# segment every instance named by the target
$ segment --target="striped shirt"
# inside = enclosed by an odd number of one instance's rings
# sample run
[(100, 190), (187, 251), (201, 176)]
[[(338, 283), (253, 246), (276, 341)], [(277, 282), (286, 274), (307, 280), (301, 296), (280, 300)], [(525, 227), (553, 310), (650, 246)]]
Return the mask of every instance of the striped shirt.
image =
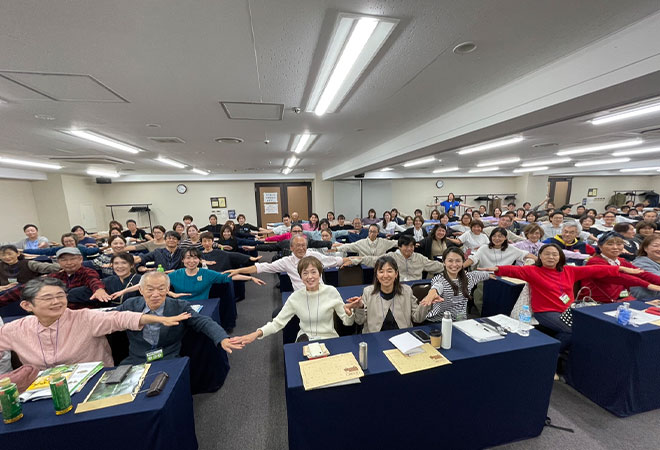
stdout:
[[(458, 294), (455, 295), (450, 283), (441, 273), (432, 279), (432, 286), (445, 301), (434, 303), (431, 310), (426, 317), (427, 321), (436, 322), (441, 321), (445, 311), (450, 311), (454, 321), (461, 317), (466, 318), (468, 299), (462, 295), (462, 291), (457, 280), (452, 280), (452, 283), (458, 286)], [(489, 278), (490, 273), (481, 271), (467, 272), (468, 289), (470, 293), (476, 284)]]

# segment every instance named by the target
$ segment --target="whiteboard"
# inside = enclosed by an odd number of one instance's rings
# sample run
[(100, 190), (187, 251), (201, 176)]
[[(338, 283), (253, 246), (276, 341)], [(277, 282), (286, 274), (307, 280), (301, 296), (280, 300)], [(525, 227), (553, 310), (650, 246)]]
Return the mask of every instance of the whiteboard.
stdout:
[[(383, 212), (392, 208), (392, 189), (391, 180), (362, 180), (362, 194), (360, 191), (360, 180), (341, 180), (339, 181), (334, 181), (334, 209), (335, 215), (343, 214), (349, 221), (356, 217), (366, 217), (369, 209), (374, 208), (377, 213), (377, 217), (381, 217)], [(362, 197), (362, 211), (361, 208), (361, 195)]]
[(81, 224), (85, 229), (90, 230), (97, 230), (97, 225), (96, 216), (94, 210), (94, 206), (91, 204), (81, 204), (80, 206), (81, 220)]
[(334, 211), (336, 216), (339, 214), (343, 214), (348, 222), (356, 217), (362, 217), (362, 214), (360, 210), (360, 180), (342, 180), (333, 182), (334, 190)]

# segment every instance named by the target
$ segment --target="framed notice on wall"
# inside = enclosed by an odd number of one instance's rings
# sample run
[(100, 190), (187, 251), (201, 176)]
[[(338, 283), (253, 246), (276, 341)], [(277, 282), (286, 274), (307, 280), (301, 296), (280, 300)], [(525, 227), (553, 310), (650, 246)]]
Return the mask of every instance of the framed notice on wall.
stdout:
[(264, 204), (264, 213), (267, 214), (279, 214), (278, 204), (276, 203), (274, 204)]
[(597, 197), (598, 193), (598, 189), (596, 188), (590, 188), (589, 187), (587, 196), (590, 197)]
[(278, 201), (278, 193), (276, 192), (264, 192), (263, 195), (263, 199), (264, 203), (277, 203)]
[(217, 209), (218, 208), (225, 208), (227, 207), (226, 202), (226, 198), (224, 197), (212, 197), (211, 199), (210, 197), (211, 204), (211, 208)]

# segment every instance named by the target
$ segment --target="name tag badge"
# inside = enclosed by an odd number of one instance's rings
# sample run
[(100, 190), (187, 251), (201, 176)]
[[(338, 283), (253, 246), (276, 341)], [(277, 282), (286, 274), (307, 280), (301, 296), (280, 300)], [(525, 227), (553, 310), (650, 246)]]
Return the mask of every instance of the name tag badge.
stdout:
[(564, 293), (558, 297), (564, 304), (566, 304), (570, 301), (570, 297), (565, 293)]
[(164, 358), (163, 357), (163, 350), (164, 349), (160, 348), (147, 352), (146, 354), (147, 362), (150, 362)]
[(629, 294), (628, 290), (625, 289), (621, 291), (619, 295), (620, 298), (624, 298), (629, 296)]
[(201, 275), (197, 277), (197, 281), (201, 281), (200, 282), (204, 279), (203, 278)]

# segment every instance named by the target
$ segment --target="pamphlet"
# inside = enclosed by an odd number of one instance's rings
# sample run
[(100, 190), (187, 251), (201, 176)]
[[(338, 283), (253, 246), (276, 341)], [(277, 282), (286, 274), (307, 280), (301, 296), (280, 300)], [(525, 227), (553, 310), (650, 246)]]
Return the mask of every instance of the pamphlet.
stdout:
[(78, 404), (75, 413), (80, 413), (131, 402), (135, 399), (143, 383), (151, 364), (147, 363), (132, 366), (122, 381), (116, 384), (105, 384), (105, 381), (108, 377), (111, 371), (106, 371), (100, 378), (97, 383), (84, 401)]
[(452, 363), (433, 347), (429, 343), (425, 343), (420, 348), (420, 353), (409, 356), (396, 349), (382, 351), (385, 355), (401, 375), (429, 369)]
[(406, 355), (411, 355), (424, 352), (421, 347), (423, 343), (418, 339), (414, 337), (411, 333), (407, 332), (391, 337), (389, 340), (400, 352)]
[(86, 363), (81, 363), (70, 365), (62, 365), (46, 369), (40, 372), (37, 378), (19, 398), (22, 402), (37, 400), (45, 398), (52, 398), (51, 394), (49, 380), (52, 375), (60, 374), (66, 378), (71, 396), (72, 395), (79, 392), (89, 379), (103, 368), (103, 362), (90, 362)]

